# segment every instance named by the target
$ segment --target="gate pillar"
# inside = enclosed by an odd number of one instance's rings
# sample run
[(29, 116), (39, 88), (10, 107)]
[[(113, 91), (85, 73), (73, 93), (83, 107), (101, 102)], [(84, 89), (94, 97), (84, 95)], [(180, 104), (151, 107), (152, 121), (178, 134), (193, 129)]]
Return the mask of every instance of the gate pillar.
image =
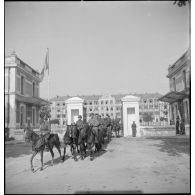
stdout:
[(78, 97), (74, 97), (72, 98), (71, 98), (65, 101), (65, 103), (67, 106), (67, 124), (70, 125), (72, 124), (70, 123), (76, 122), (78, 119), (78, 115), (81, 115), (83, 119), (83, 104), (84, 100)]
[(128, 136), (132, 136), (132, 130), (131, 126), (133, 122), (134, 121), (135, 121), (137, 128), (136, 127), (137, 131), (136, 136), (140, 136), (140, 132), (139, 117), (139, 102), (140, 98), (135, 96), (129, 95), (127, 96), (126, 96), (121, 99), (122, 103), (122, 108), (123, 126), (123, 135), (124, 137)]

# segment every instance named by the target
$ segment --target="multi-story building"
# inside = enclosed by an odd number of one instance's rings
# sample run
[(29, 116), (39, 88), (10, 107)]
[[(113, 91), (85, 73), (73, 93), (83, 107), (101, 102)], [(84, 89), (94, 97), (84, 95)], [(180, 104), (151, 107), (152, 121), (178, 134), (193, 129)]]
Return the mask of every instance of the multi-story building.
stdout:
[(174, 64), (169, 66), (168, 71), (168, 73), (167, 77), (169, 78), (169, 82), (170, 92), (169, 92), (165, 95), (159, 98), (160, 101), (162, 101), (170, 103), (170, 107), (169, 114), (170, 120), (175, 124), (177, 115), (178, 116), (185, 120), (185, 124), (189, 124), (190, 122), (190, 111), (189, 107), (190, 101), (189, 102), (190, 93), (190, 89), (189, 91), (190, 85), (190, 50), (188, 49)]
[[(86, 114), (85, 118), (88, 120), (91, 113), (99, 114), (103, 117), (105, 117), (107, 113), (108, 114), (109, 114), (111, 118), (116, 118), (121, 119), (122, 117), (122, 105), (121, 98), (128, 94), (119, 94), (115, 95), (104, 95), (102, 96), (98, 95), (78, 96), (84, 100), (84, 110), (86, 111), (85, 116)], [(140, 101), (140, 122), (143, 123), (143, 114), (146, 112), (151, 114), (153, 118), (153, 122), (161, 122), (159, 121), (164, 120), (168, 121), (168, 114), (167, 114), (169, 106), (168, 103), (158, 101), (158, 99), (161, 95), (157, 93), (155, 94), (133, 94), (141, 98)], [(61, 125), (66, 123), (63, 121), (67, 121), (66, 108), (65, 100), (66, 101), (71, 96), (66, 96), (60, 97), (56, 97), (51, 99), (50, 101), (53, 102), (51, 108), (51, 114), (53, 119), (59, 119)]]
[(49, 102), (39, 97), (39, 92), (40, 74), (31, 67), (24, 62), (13, 52), (10, 56), (5, 56), (5, 87), (4, 91), (5, 95), (5, 128), (11, 132), (14, 137), (14, 130), (22, 128), (26, 125), (27, 119), (28, 118), (30, 119), (31, 125), (34, 129), (39, 126), (39, 110), (41, 106), (49, 103)]

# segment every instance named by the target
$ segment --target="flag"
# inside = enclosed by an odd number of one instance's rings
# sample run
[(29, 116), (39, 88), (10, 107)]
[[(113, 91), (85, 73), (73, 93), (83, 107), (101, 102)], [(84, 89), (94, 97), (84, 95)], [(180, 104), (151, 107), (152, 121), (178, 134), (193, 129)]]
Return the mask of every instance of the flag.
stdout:
[(44, 66), (41, 72), (40, 76), (41, 82), (43, 80), (45, 71), (45, 66)]
[(49, 50), (47, 48), (47, 51), (45, 59), (45, 71), (48, 70), (48, 75), (49, 73)]

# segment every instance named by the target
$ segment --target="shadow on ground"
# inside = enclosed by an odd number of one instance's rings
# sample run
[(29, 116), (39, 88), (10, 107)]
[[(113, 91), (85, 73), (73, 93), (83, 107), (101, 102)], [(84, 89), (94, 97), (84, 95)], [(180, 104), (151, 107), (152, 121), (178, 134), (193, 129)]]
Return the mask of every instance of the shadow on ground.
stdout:
[(138, 190), (132, 191), (122, 191), (124, 190), (120, 191), (108, 191), (104, 190), (106, 191), (76, 191), (75, 194), (142, 194), (142, 191)]
[(162, 141), (160, 144), (154, 144), (154, 146), (157, 146), (161, 152), (165, 152), (168, 153), (169, 156), (181, 156), (181, 153), (188, 154), (189, 156), (190, 152), (190, 138), (188, 137), (150, 137), (148, 138), (145, 139), (159, 140)]

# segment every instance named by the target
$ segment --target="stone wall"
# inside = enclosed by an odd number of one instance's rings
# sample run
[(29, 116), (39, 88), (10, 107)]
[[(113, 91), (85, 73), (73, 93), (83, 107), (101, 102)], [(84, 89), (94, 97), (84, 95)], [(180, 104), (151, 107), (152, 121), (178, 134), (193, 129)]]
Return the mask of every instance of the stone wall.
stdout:
[[(143, 136), (175, 136), (176, 134), (175, 126), (146, 126), (148, 127), (144, 126), (140, 126), (140, 135)], [(188, 125), (185, 126), (185, 131), (186, 135), (190, 135), (190, 126)]]

